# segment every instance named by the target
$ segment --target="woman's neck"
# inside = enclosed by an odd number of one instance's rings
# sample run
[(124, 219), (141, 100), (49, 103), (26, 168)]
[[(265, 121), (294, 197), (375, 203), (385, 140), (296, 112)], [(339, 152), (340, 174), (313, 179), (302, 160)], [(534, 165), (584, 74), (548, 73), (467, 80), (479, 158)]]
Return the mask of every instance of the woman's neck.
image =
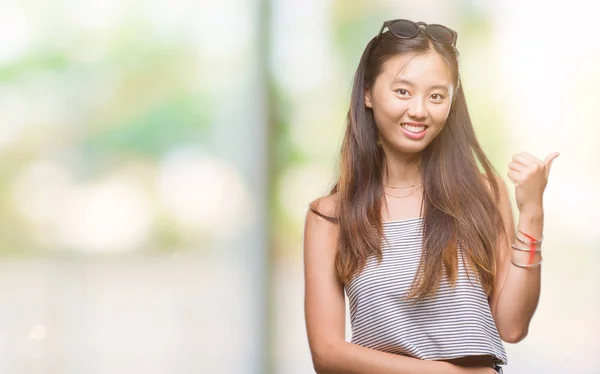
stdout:
[(412, 160), (393, 158), (388, 158), (386, 161), (386, 167), (383, 172), (383, 182), (385, 186), (392, 186), (396, 187), (401, 186), (408, 186), (422, 183), (422, 177), (418, 159), (410, 159)]

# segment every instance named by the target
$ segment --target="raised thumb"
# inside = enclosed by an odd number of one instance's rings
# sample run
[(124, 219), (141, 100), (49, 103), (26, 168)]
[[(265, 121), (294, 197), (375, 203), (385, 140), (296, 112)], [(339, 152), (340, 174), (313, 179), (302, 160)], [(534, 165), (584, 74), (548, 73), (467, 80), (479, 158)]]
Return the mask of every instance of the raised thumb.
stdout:
[(554, 161), (560, 154), (559, 152), (554, 152), (550, 154), (549, 154), (544, 161), (545, 164), (548, 171), (549, 171)]

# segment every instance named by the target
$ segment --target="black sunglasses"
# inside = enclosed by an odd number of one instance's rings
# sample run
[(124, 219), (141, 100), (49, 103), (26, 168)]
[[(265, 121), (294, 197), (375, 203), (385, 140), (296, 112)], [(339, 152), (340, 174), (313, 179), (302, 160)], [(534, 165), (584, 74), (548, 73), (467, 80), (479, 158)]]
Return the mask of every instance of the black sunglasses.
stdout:
[(384, 22), (377, 37), (377, 40), (381, 36), (386, 26), (394, 36), (401, 38), (408, 39), (416, 37), (419, 33), (421, 29), (421, 26), (425, 26), (424, 32), (432, 39), (437, 42), (443, 44), (456, 45), (458, 34), (453, 30), (445, 26), (437, 24), (427, 24), (424, 22), (415, 22), (404, 19), (397, 19)]

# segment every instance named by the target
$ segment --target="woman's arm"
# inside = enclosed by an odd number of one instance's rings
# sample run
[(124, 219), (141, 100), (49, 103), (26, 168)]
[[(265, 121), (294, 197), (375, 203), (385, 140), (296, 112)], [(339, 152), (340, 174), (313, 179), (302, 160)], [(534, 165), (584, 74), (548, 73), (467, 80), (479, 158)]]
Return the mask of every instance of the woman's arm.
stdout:
[[(526, 337), (531, 320), (537, 307), (540, 294), (541, 266), (522, 268), (512, 265), (511, 261), (518, 264), (527, 264), (529, 259), (529, 253), (512, 249), (511, 244), (523, 248), (528, 247), (516, 239), (516, 229), (538, 239), (542, 237), (544, 215), (542, 195), (546, 185), (551, 163), (559, 154), (551, 154), (544, 162), (526, 153), (522, 153), (514, 156), (513, 161), (509, 166), (509, 176), (516, 186), (516, 198), (519, 211), (519, 221), (515, 228), (511, 207), (506, 186), (502, 179), (498, 179), (501, 195), (500, 205), (503, 218), (507, 227), (498, 244), (496, 289), (491, 302), (491, 306), (497, 327), (502, 340), (511, 343), (517, 343)], [(540, 262), (541, 252), (536, 252), (532, 263)], [(521, 233), (520, 238), (526, 238)]]
[[(540, 293), (541, 266), (528, 269), (519, 268), (511, 264), (511, 260), (518, 264), (526, 264), (530, 254), (512, 249), (511, 244), (522, 247), (524, 245), (515, 239), (515, 225), (506, 187), (503, 181), (499, 179), (502, 200), (502, 212), (503, 218), (507, 224), (508, 229), (499, 242), (499, 255), (497, 261), (497, 268), (495, 292), (492, 298), (491, 307), (501, 339), (509, 343), (517, 343), (526, 337), (529, 325), (537, 306)], [(543, 211), (541, 207), (537, 212), (533, 210), (520, 213), (518, 225), (523, 231), (535, 237), (539, 237), (543, 229)], [(539, 262), (540, 254), (537, 252), (533, 262)]]
[[(344, 289), (336, 277), (335, 258), (338, 236), (337, 225), (309, 211), (306, 217), (304, 236), (305, 316), (309, 343), (314, 367), (317, 373), (354, 374), (440, 374), (495, 373), (493, 368), (466, 368), (439, 361), (428, 361), (379, 351), (351, 343), (345, 342), (345, 308)], [(335, 196), (329, 196), (320, 200), (320, 209), (327, 214), (335, 212)]]

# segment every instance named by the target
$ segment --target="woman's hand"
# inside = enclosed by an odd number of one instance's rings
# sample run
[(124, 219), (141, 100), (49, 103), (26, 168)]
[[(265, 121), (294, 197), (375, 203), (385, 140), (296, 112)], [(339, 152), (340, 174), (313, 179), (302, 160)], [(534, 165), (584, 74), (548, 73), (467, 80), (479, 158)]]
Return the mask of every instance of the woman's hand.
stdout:
[(544, 161), (524, 152), (514, 155), (512, 160), (509, 164), (508, 176), (515, 186), (515, 199), (520, 213), (529, 209), (537, 210), (542, 209), (543, 193), (547, 184), (549, 174), (552, 163), (558, 157), (560, 153), (554, 152), (548, 155)]

